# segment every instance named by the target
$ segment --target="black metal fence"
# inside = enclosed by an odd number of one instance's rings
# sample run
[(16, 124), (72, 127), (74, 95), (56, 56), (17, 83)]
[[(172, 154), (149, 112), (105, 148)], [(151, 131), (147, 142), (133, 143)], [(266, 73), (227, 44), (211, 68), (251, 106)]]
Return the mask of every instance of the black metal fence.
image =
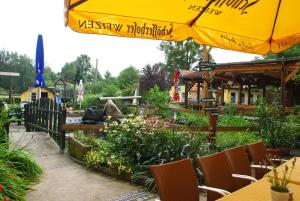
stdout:
[(28, 132), (37, 131), (42, 131), (48, 133), (53, 138), (60, 148), (63, 153), (65, 146), (65, 132), (62, 128), (62, 125), (66, 123), (66, 110), (64, 109), (53, 101), (47, 98), (42, 98), (36, 102), (30, 103), (25, 105), (25, 111), (24, 115), (26, 131)]

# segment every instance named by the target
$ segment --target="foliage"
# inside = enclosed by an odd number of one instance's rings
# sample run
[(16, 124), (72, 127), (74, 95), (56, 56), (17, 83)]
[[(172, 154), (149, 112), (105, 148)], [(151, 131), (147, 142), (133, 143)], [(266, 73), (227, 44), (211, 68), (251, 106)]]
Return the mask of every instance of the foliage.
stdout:
[(147, 101), (149, 105), (154, 106), (156, 106), (160, 108), (161, 109), (165, 109), (168, 105), (170, 101), (170, 96), (169, 98), (168, 92), (162, 91), (160, 91), (159, 87), (156, 85), (147, 92), (145, 96), (145, 100)]
[(267, 54), (267, 55), (262, 58), (265, 59), (270, 59), (287, 58), (300, 56), (300, 45), (296, 45), (282, 52), (276, 54), (272, 53), (271, 52)]
[(144, 93), (148, 91), (156, 85), (160, 88), (160, 90), (164, 91), (169, 89), (171, 85), (171, 81), (169, 76), (169, 72), (167, 72), (162, 63), (157, 63), (159, 64), (154, 64), (153, 66), (147, 65), (142, 69), (141, 73), (142, 73), (140, 81), (140, 87), (141, 93)]
[(263, 139), (267, 146), (272, 148), (285, 147), (290, 147), (294, 145), (295, 141), (295, 134), (293, 131), (285, 113), (285, 110), (283, 106), (278, 104), (278, 102), (274, 102), (270, 104), (266, 103), (262, 98), (255, 106), (255, 113), (257, 117), (256, 125), (259, 130), (258, 136)]
[(253, 132), (232, 132), (220, 133), (220, 131), (217, 135), (216, 141), (217, 149), (220, 151), (224, 151), (222, 150), (226, 149), (242, 145), (244, 145), (257, 142), (258, 140), (256, 136)]
[(164, 41), (160, 44), (160, 50), (164, 52), (166, 60), (166, 66), (168, 70), (173, 75), (173, 71), (177, 68), (190, 70), (199, 60), (201, 58), (203, 58), (203, 47), (195, 42), (194, 43), (193, 39), (189, 39), (187, 40), (182, 42)]
[(244, 119), (244, 117), (240, 115), (228, 115), (224, 114), (224, 115), (219, 116), (218, 122), (217, 122), (219, 126), (253, 126), (254, 124), (254, 122)]
[(82, 107), (84, 108), (88, 108), (94, 106), (98, 106), (100, 103), (99, 97), (98, 95), (94, 95), (88, 94), (89, 95), (85, 95), (82, 103)]
[(31, 154), (21, 149), (14, 149), (9, 152), (8, 153), (6, 159), (9, 160), (11, 165), (16, 169), (22, 173), (19, 176), (27, 180), (28, 181), (33, 182), (38, 180), (40, 175), (42, 172), (42, 170), (33, 159)]
[(96, 141), (99, 145), (94, 144), (95, 148), (86, 155), (85, 160), (88, 166), (97, 167), (102, 166), (118, 168), (119, 172), (124, 173), (133, 173), (136, 180), (142, 179), (147, 179), (149, 186), (153, 187), (153, 179), (149, 172), (148, 165), (164, 163), (190, 157), (193, 158), (199, 155), (207, 154), (208, 150), (207, 136), (203, 135), (189, 135), (181, 133), (175, 133), (169, 130), (158, 129), (151, 127), (143, 117), (137, 117), (125, 119), (119, 124), (116, 122), (110, 122), (105, 126), (106, 140), (98, 140)]
[[(20, 55), (17, 53), (9, 52), (5, 50), (1, 50), (0, 53), (0, 71), (9, 72), (16, 72), (20, 73), (21, 76), (13, 78), (13, 87), (16, 93), (20, 93), (24, 90), (28, 88), (28, 86), (33, 85), (35, 78), (35, 68), (32, 63), (33, 63), (32, 60), (25, 55)], [(10, 83), (10, 78), (5, 76), (1, 76), (0, 82), (0, 86), (8, 91)]]
[(191, 126), (207, 126), (208, 124), (208, 119), (206, 115), (196, 114), (183, 113), (179, 113), (177, 116), (177, 118), (176, 123), (180, 125)]
[(236, 105), (230, 104), (228, 105), (222, 110), (222, 114), (229, 115), (234, 115), (238, 113), (237, 108), (234, 106)]
[(119, 89), (121, 89), (122, 93), (122, 96), (129, 96), (134, 94), (134, 91), (137, 85), (139, 78), (140, 77), (139, 72), (135, 67), (131, 66), (129, 66), (120, 72), (117, 78), (117, 81)]
[(0, 198), (2, 201), (5, 197), (10, 200), (25, 201), (25, 193), (32, 183), (38, 179), (41, 172), (41, 168), (37, 165), (29, 154), (23, 150), (19, 149), (7, 150), (8, 142), (4, 143), (1, 139), (2, 143), (0, 143), (0, 189), (2, 189), (0, 192)]
[(269, 181), (271, 184), (271, 189), (278, 192), (289, 192), (288, 186), (290, 179), (291, 174), (295, 167), (296, 159), (296, 157), (295, 156), (292, 162), (292, 166), (290, 168), (286, 165), (282, 167), (282, 176), (279, 177), (278, 171), (274, 166), (272, 170), (273, 177), (271, 177), (270, 176)]

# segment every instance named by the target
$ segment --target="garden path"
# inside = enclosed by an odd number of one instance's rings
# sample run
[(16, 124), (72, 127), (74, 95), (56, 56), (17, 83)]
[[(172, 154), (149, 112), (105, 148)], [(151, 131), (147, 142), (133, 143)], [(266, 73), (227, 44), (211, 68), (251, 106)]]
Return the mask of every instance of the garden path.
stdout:
[(46, 134), (42, 132), (32, 132), (26, 133), (24, 127), (14, 125), (10, 127), (10, 137), (13, 142), (12, 146), (22, 146), (31, 152), (37, 162), (42, 168), (44, 172), (40, 182), (32, 187), (32, 190), (27, 193), (26, 200), (29, 201), (99, 201), (110, 200), (117, 197), (123, 196), (131, 192), (134, 192), (140, 189), (140, 187), (112, 178), (100, 173), (91, 171), (73, 161), (65, 155), (59, 153), (59, 149), (54, 141)]

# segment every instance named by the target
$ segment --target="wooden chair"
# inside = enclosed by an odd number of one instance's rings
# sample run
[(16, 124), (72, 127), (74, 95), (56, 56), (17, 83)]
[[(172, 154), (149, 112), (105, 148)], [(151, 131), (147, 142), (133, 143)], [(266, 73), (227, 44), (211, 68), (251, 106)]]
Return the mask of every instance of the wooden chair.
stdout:
[(156, 187), (157, 185), (159, 196), (162, 201), (199, 201), (199, 189), (203, 189), (205, 190), (218, 192), (219, 194), (224, 195), (228, 194), (229, 192), (219, 189), (209, 187), (205, 186), (198, 186), (198, 182), (192, 163), (192, 159), (186, 159), (164, 164), (158, 165), (153, 165), (149, 166), (151, 172), (155, 179)]
[(233, 174), (238, 174), (245, 175), (249, 176), (249, 180), (237, 178), (233, 179), (235, 180), (235, 184), (236, 190), (242, 188), (251, 183), (251, 181), (256, 181), (256, 179), (252, 177), (251, 176), (251, 168), (258, 168), (256, 167), (251, 165), (251, 163), (246, 152), (245, 151), (244, 146), (240, 146), (236, 147), (228, 149), (225, 150), (225, 153), (229, 162), (230, 163)]
[(272, 170), (272, 167), (268, 166), (270, 165), (269, 161), (271, 160), (272, 161), (284, 162), (287, 160), (276, 158), (272, 158), (272, 156), (268, 156), (267, 148), (266, 147), (263, 141), (258, 141), (260, 142), (249, 144), (248, 143), (247, 148), (250, 154), (253, 164), (257, 167), (262, 166), (266, 167), (265, 169), (261, 169), (259, 168), (255, 169), (255, 177), (258, 179), (262, 178), (268, 171), (265, 170), (267, 169)]
[[(237, 188), (235, 184), (235, 178), (237, 178), (249, 180), (254, 180), (249, 177), (250, 176), (237, 174), (232, 174), (233, 172), (230, 164), (225, 153), (226, 152), (219, 152), (219, 153), (197, 158), (198, 163), (202, 171), (203, 177), (204, 175), (205, 185), (207, 186), (211, 186), (215, 188), (222, 189), (223, 189), (228, 192), (232, 192), (236, 190)], [(213, 201), (218, 199), (222, 196), (219, 195), (214, 192), (210, 191), (208, 192), (207, 193), (207, 201)]]

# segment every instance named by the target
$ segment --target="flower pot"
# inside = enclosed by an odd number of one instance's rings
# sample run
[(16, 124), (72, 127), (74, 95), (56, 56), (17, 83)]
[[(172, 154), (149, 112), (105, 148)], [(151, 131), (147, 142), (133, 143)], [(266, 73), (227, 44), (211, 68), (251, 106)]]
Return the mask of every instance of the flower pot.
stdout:
[(274, 201), (288, 201), (290, 200), (290, 196), (291, 196), (290, 192), (278, 192), (271, 189), (271, 200)]

